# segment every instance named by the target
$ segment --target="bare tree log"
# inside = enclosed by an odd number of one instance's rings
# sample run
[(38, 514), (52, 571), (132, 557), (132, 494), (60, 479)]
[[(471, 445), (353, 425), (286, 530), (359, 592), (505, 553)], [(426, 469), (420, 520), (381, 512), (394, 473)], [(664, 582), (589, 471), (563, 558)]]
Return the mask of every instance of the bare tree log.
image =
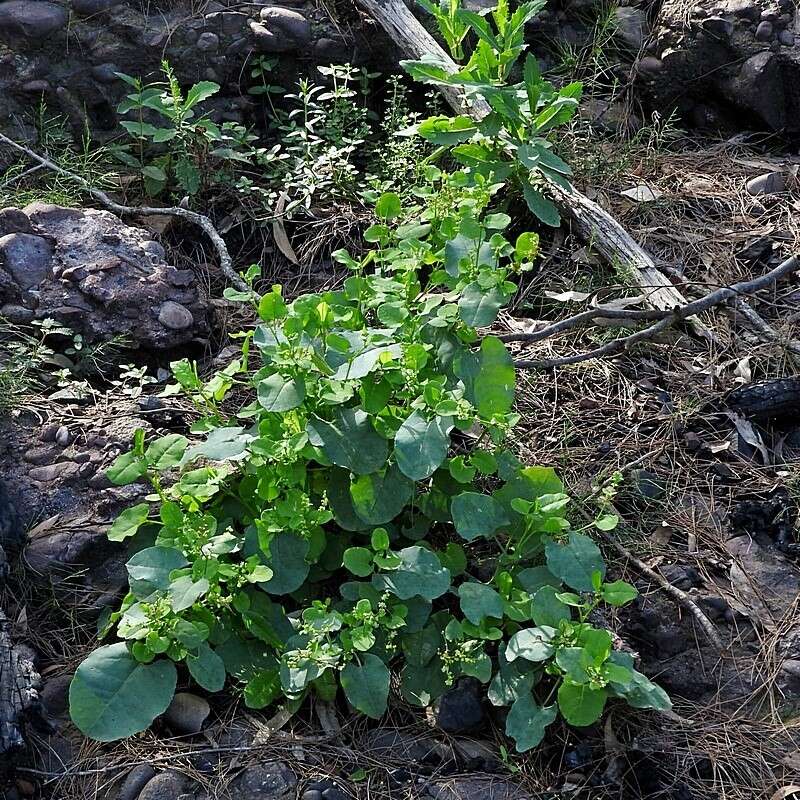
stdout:
[[(646, 292), (647, 302), (654, 308), (667, 311), (687, 303), (686, 298), (656, 266), (651, 258), (632, 238), (612, 215), (574, 188), (567, 190), (551, 182), (549, 186), (555, 201), (563, 213), (571, 219), (582, 237), (588, 242), (613, 266), (630, 272), (634, 282)], [(409, 57), (415, 59), (433, 56), (449, 72), (457, 72), (458, 66), (419, 22), (401, 0), (356, 0), (360, 5), (380, 24), (399, 48)], [(481, 98), (468, 102), (458, 87), (438, 86), (446, 100), (457, 113), (466, 113), (480, 121), (489, 111), (489, 106)], [(713, 342), (714, 337), (707, 327), (694, 319), (693, 330)]]
[(206, 216), (194, 211), (180, 207), (138, 207), (121, 205), (110, 198), (107, 193), (93, 186), (83, 177), (61, 167), (49, 159), (18, 143), (0, 133), (1, 142), (21, 152), (44, 167), (71, 179), (84, 188), (88, 194), (97, 200), (107, 209), (121, 216), (142, 215), (162, 215), (178, 217), (188, 221), (202, 229), (211, 241), (217, 253), (221, 270), (232, 284), (241, 291), (246, 291), (249, 287), (235, 271), (226, 244), (210, 219)]

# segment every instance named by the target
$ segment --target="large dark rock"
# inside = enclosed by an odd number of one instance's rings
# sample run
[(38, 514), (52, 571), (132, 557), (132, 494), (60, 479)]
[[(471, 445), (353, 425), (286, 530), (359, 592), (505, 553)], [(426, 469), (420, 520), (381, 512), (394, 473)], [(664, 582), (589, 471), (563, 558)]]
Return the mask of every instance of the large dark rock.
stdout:
[(0, 31), (34, 40), (43, 40), (60, 30), (66, 28), (69, 17), (67, 10), (62, 6), (42, 0), (7, 0), (0, 4)]
[(280, 800), (295, 796), (295, 788), (297, 784), (297, 778), (293, 771), (282, 761), (271, 761), (248, 767), (231, 783), (231, 796), (241, 800)]
[(448, 733), (464, 733), (476, 729), (484, 723), (485, 719), (484, 705), (481, 684), (477, 679), (469, 677), (459, 679), (456, 685), (444, 693), (438, 700), (435, 707), (435, 719), (437, 727)]
[(739, 127), (750, 126), (795, 132), (800, 131), (800, 44), (794, 34), (797, 24), (797, 5), (790, 0), (701, 0), (690, 7), (681, 0), (664, 0), (645, 58), (661, 62), (658, 71), (637, 69), (639, 88), (661, 112), (675, 107), (690, 120), (714, 120), (723, 123), (727, 120)]
[(6, 277), (0, 284), (0, 305), (29, 311), (35, 319), (53, 318), (82, 335), (88, 343), (121, 337), (149, 350), (171, 348), (207, 336), (209, 308), (191, 272), (177, 270), (166, 262), (163, 248), (144, 231), (127, 225), (107, 211), (73, 209), (36, 203), (24, 209), (5, 209), (0, 213), (21, 228), (20, 214), (26, 218), (34, 232), (13, 232), (0, 237), (0, 273)]

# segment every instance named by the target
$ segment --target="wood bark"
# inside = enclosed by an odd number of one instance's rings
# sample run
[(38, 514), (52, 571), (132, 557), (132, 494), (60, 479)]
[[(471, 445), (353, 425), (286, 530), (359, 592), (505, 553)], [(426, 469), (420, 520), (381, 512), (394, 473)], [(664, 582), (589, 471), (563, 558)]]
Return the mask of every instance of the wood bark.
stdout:
[(21, 657), (12, 643), (9, 631), (9, 623), (3, 611), (0, 609), (0, 764), (6, 755), (23, 746), (24, 742), (20, 728), (20, 718), (23, 712), (34, 705), (38, 700), (37, 685), (39, 680), (31, 662)]
[[(670, 310), (687, 303), (686, 298), (655, 265), (652, 259), (611, 214), (573, 187), (570, 191), (550, 182), (552, 197), (562, 213), (571, 220), (582, 238), (589, 243), (614, 267), (630, 274), (632, 280), (646, 295), (648, 304), (660, 310)], [(410, 59), (420, 59), (424, 56), (434, 56), (448, 71), (457, 72), (458, 66), (414, 16), (402, 0), (356, 0), (376, 22), (380, 24), (400, 50)], [(438, 86), (450, 106), (458, 113), (465, 113), (479, 120), (488, 113), (489, 107), (481, 98), (467, 102), (458, 87)], [(714, 338), (710, 331), (696, 319), (690, 322), (695, 331), (710, 340)]]

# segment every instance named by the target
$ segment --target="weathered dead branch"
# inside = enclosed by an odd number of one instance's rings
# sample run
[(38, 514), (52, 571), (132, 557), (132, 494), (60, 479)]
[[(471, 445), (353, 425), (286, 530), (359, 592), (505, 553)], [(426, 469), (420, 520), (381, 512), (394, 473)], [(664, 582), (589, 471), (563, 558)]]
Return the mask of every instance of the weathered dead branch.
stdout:
[[(800, 258), (792, 256), (771, 271), (749, 281), (745, 281), (717, 289), (694, 301), (668, 311), (642, 311), (599, 307), (585, 311), (534, 332), (506, 334), (500, 337), (503, 341), (533, 343), (598, 320), (658, 321), (648, 327), (627, 336), (616, 339), (592, 350), (564, 357), (542, 360), (521, 360), (516, 362), (517, 368), (544, 369), (578, 363), (600, 357), (619, 354), (628, 350), (637, 343), (651, 339), (661, 332), (677, 323), (709, 310), (730, 300), (751, 294), (775, 283), (780, 279), (800, 269)], [(773, 334), (778, 335), (770, 328)]]

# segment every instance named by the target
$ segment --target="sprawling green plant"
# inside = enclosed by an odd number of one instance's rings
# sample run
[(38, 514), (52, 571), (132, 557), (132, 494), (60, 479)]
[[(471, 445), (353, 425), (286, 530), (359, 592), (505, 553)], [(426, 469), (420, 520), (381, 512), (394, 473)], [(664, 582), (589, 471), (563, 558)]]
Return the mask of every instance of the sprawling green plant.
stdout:
[[(73, 720), (86, 734), (105, 741), (139, 731), (168, 705), (177, 679), (173, 662), (183, 663), (196, 681), (210, 691), (220, 690), (230, 675), (250, 707), (261, 708), (281, 698), (299, 700), (311, 692), (332, 700), (339, 685), (354, 708), (375, 718), (386, 710), (392, 666), (400, 670), (402, 695), (410, 702), (427, 706), (461, 675), (472, 675), (485, 684), (492, 704), (511, 706), (506, 727), (521, 751), (536, 745), (559, 711), (570, 724), (585, 725), (599, 718), (608, 697), (623, 697), (634, 706), (664, 708), (670, 703), (663, 692), (634, 670), (631, 656), (613, 650), (611, 634), (588, 621), (598, 604), (623, 605), (637, 594), (629, 584), (607, 581), (601, 552), (585, 531), (572, 529), (566, 516), (569, 499), (552, 468), (523, 466), (501, 443), (514, 424), (514, 367), (504, 344), (494, 337), (478, 338), (476, 328), (490, 324), (515, 287), (512, 277), (529, 267), (538, 247), (535, 233), (507, 240), (508, 215), (486, 211), (497, 187), (463, 170), (448, 175), (431, 168), (437, 188), (422, 206), (404, 210), (396, 194), (382, 195), (368, 239), (378, 245), (358, 261), (342, 251), (337, 256), (353, 272), (341, 289), (285, 301), (278, 286), (265, 294), (228, 292), (229, 298), (253, 303), (262, 322), (243, 337), (242, 356), (207, 381), (186, 360), (173, 365), (177, 391), (183, 391), (202, 414), (192, 431), (205, 437), (196, 444), (176, 433), (146, 443), (143, 431), (107, 473), (116, 485), (147, 478), (155, 493), (121, 514), (108, 533), (113, 541), (138, 535), (151, 541), (129, 560), (130, 594), (108, 621), (122, 641), (96, 650), (78, 669), (70, 691)], [(229, 410), (233, 388), (250, 387), (257, 399)], [(606, 529), (616, 522), (605, 514), (594, 523)]]
[[(669, 708), (667, 695), (634, 668), (631, 655), (613, 650), (610, 632), (593, 624), (593, 611), (603, 604), (620, 607), (637, 596), (634, 586), (606, 579), (606, 565), (587, 529), (612, 529), (618, 521), (604, 505), (593, 524), (574, 529), (568, 518), (569, 496), (552, 468), (523, 465), (503, 443), (516, 422), (514, 363), (501, 340), (477, 332), (492, 324), (537, 256), (538, 235), (525, 230), (510, 238), (511, 218), (497, 207), (508, 178), (520, 168), (499, 152), (508, 119), (492, 134), (471, 128), (465, 144), (466, 118), (418, 125), (463, 163), (466, 144), (492, 152), (451, 172), (428, 162), (413, 193), (384, 192), (376, 199), (374, 224), (364, 232), (371, 249), (358, 258), (339, 250), (335, 258), (351, 272), (340, 289), (285, 300), (278, 285), (261, 296), (252, 287), (259, 268), (246, 273), (250, 291), (225, 291), (228, 299), (251, 304), (261, 321), (242, 335), (241, 356), (207, 379), (188, 360), (172, 364), (176, 383), (167, 391), (184, 394), (200, 413), (189, 438), (174, 433), (149, 442), (137, 431), (132, 451), (119, 457), (107, 474), (116, 485), (148, 480), (154, 493), (119, 516), (108, 533), (113, 541), (136, 538), (139, 548), (127, 564), (131, 591), (103, 627), (121, 640), (96, 650), (78, 669), (70, 689), (71, 715), (80, 729), (93, 738), (110, 741), (142, 730), (169, 705), (177, 682), (177, 663), (208, 691), (240, 690), (248, 707), (261, 708), (282, 700), (297, 704), (310, 693), (332, 701), (341, 689), (352, 708), (376, 718), (388, 707), (391, 670), (399, 671), (401, 695), (409, 702), (426, 707), (463, 675), (479, 679), (493, 705), (509, 708), (505, 727), (521, 752), (536, 746), (559, 713), (571, 725), (586, 726), (599, 718), (609, 698), (622, 698), (637, 708)], [(511, 21), (494, 17), (506, 44), (516, 42)], [(543, 102), (556, 116), (564, 103), (557, 97)]]

